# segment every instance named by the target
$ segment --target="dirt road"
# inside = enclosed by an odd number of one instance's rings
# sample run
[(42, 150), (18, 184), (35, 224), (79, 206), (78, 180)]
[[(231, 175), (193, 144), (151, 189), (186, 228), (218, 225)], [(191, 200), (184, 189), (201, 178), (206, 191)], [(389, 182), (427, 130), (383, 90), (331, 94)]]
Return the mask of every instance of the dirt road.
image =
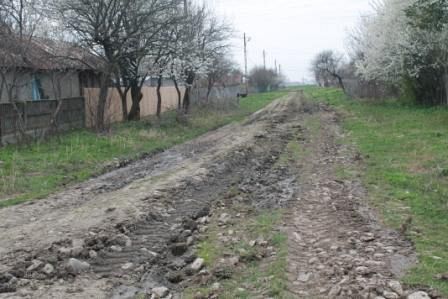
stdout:
[[(359, 158), (349, 147), (338, 144), (337, 139), (342, 132), (335, 113), (325, 107), (305, 102), (301, 93), (293, 93), (253, 115), (241, 124), (233, 124), (209, 133), (192, 141), (70, 188), (47, 199), (28, 204), (0, 210), (0, 298), (134, 298), (181, 297), (183, 288), (192, 283), (203, 267), (201, 259), (197, 259), (195, 245), (207, 227), (208, 217), (213, 214), (218, 203), (233, 201), (226, 195), (231, 188), (239, 188), (245, 197), (234, 200), (244, 200), (260, 210), (283, 207), (289, 211), (283, 219), (284, 224), (281, 228), (288, 236), (288, 259), (289, 291), (292, 298), (399, 298), (407, 294), (396, 280), (414, 261), (412, 245), (398, 234), (382, 227), (365, 204), (366, 193), (357, 178), (340, 180), (335, 174), (335, 167), (349, 167), (359, 162)], [(299, 135), (307, 154), (300, 162), (282, 168), (274, 167), (290, 141)]]

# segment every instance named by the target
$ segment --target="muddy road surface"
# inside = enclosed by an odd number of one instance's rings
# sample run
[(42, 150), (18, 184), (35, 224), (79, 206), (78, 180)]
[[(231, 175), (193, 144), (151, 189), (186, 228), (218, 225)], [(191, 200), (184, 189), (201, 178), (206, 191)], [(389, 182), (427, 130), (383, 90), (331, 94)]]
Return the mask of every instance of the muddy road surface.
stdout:
[[(197, 256), (196, 245), (206, 231), (209, 217), (215, 213), (217, 206), (232, 205), (242, 201), (257, 210), (286, 209), (280, 229), (288, 236), (288, 298), (404, 298), (414, 291), (407, 290), (397, 280), (415, 260), (412, 245), (396, 232), (386, 229), (378, 222), (366, 203), (366, 193), (358, 179), (340, 179), (335, 174), (337, 167), (349, 167), (362, 163), (355, 151), (337, 142), (342, 133), (336, 113), (324, 106), (306, 102), (302, 93), (292, 93), (251, 116), (244, 122), (223, 127), (184, 144), (77, 185), (43, 200), (0, 210), (0, 298), (183, 298), (183, 289), (197, 283), (197, 276), (209, 275), (203, 260)], [(298, 140), (306, 150), (299, 161), (278, 168), (278, 162), (291, 140)], [(237, 198), (229, 197), (229, 190), (239, 189)], [(217, 289), (211, 298), (224, 298)], [(262, 293), (253, 298), (269, 298)]]

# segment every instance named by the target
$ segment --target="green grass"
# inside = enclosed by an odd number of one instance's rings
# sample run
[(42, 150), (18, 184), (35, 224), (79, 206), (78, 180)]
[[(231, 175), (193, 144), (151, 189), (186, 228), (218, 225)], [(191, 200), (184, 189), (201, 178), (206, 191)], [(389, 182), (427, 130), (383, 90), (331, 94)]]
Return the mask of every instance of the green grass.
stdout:
[[(217, 225), (216, 221), (212, 220), (208, 230), (206, 239), (198, 245), (198, 256), (204, 259), (207, 267), (211, 269), (225, 256), (240, 256), (241, 262), (237, 269), (233, 269), (233, 276), (229, 279), (220, 281), (221, 287), (219, 294), (219, 298), (233, 299), (234, 298), (252, 298), (255, 296), (263, 294), (273, 298), (286, 298), (287, 282), (286, 272), (287, 264), (287, 235), (276, 230), (282, 219), (282, 211), (278, 210), (266, 211), (257, 214), (250, 213), (241, 218), (233, 227), (235, 233), (242, 240), (236, 244), (228, 243), (223, 243), (218, 239), (218, 234), (223, 232), (223, 229)], [(275, 250), (277, 254), (275, 258), (260, 261), (252, 257), (258, 255), (260, 250), (257, 246), (253, 247), (249, 245), (249, 240), (254, 240), (260, 237), (268, 242)], [(194, 286), (187, 289), (184, 294), (186, 298), (194, 298), (198, 292), (205, 296), (209, 295), (214, 293), (210, 285)], [(247, 207), (236, 206), (232, 208), (235, 213), (245, 210), (251, 210)]]
[(216, 234), (212, 233), (213, 234), (208, 234), (208, 235), (207, 239), (200, 243), (198, 247), (198, 256), (204, 259), (204, 261), (205, 265), (210, 266), (214, 264), (217, 260), (219, 256), (220, 250), (219, 246), (217, 246), (218, 242)]
[[(254, 262), (247, 265), (247, 268), (240, 272), (232, 279), (224, 283), (225, 293), (225, 298), (252, 298), (256, 295), (262, 293), (274, 298), (286, 298), (287, 282), (286, 272), (287, 266), (287, 236), (283, 233), (277, 232), (276, 229), (280, 222), (282, 217), (282, 211), (267, 211), (250, 220), (245, 230), (254, 238), (260, 237), (269, 241), (269, 245), (275, 248), (277, 255), (274, 259), (268, 261)], [(240, 245), (245, 251), (247, 255), (251, 255), (255, 249), (244, 243)], [(238, 292), (237, 289), (241, 287), (245, 288), (245, 292)]]
[(277, 166), (288, 166), (290, 162), (299, 160), (309, 153), (309, 151), (303, 147), (298, 139), (300, 137), (296, 136), (296, 138), (291, 141), (287, 144), (285, 152), (281, 155), (279, 159), (276, 163)]
[(196, 137), (204, 133), (232, 122), (243, 120), (246, 116), (264, 107), (273, 100), (287, 94), (284, 92), (274, 92), (270, 93), (252, 95), (242, 100), (238, 109), (214, 110), (208, 110), (202, 109), (193, 111), (188, 125), (181, 125), (176, 122), (176, 116), (174, 112), (164, 113), (161, 123), (151, 120), (114, 125), (108, 135), (98, 135), (87, 130), (75, 131), (42, 143), (35, 143), (24, 146), (8, 146), (0, 149), (0, 208), (25, 202), (34, 199), (44, 198), (49, 194), (63, 188), (67, 185), (85, 180), (104, 171), (107, 164), (115, 160), (134, 159), (145, 153), (151, 153), (159, 150), (163, 150)]
[(413, 285), (423, 284), (439, 290), (448, 297), (448, 283), (436, 279), (435, 275), (448, 272), (448, 123), (448, 108), (431, 108), (400, 104), (399, 100), (373, 101), (356, 101), (348, 99), (340, 90), (306, 87), (305, 92), (310, 98), (333, 105), (344, 117), (344, 126), (349, 135), (347, 139), (355, 144), (366, 159), (366, 170), (362, 175), (373, 203), (382, 214), (385, 222), (392, 227), (397, 227), (410, 215), (415, 220), (409, 236), (415, 243), (420, 262), (404, 279), (406, 283)]

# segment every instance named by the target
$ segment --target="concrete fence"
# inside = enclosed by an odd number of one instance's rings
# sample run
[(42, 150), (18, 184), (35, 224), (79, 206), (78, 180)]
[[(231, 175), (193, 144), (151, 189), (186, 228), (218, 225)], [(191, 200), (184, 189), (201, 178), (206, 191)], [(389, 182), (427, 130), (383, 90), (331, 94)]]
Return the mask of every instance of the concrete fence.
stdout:
[[(105, 114), (105, 121), (109, 124), (123, 121), (122, 107), (121, 98), (118, 92), (115, 88), (110, 88), (108, 92)], [(97, 107), (100, 89), (98, 88), (89, 88), (84, 90), (86, 117), (86, 127), (94, 127), (96, 123)], [(157, 95), (156, 88), (145, 86), (142, 90), (143, 97), (140, 103), (140, 114), (142, 118), (157, 114), (156, 113), (157, 109)], [(178, 96), (175, 88), (171, 86), (161, 88), (162, 100), (162, 112), (178, 108)], [(127, 103), (128, 111), (130, 111), (132, 103), (130, 93), (128, 94)], [(182, 99), (185, 91), (184, 87), (180, 87), (181, 91), (181, 97)]]
[[(51, 119), (57, 107), (57, 101), (51, 100), (46, 100), (42, 101), (30, 101), (17, 103), (18, 112), (11, 103), (0, 103), (0, 145), (15, 143), (20, 140), (19, 121), (19, 115), (22, 115), (24, 121), (25, 131), (28, 136), (35, 139), (41, 137), (44, 131), (47, 131), (50, 125)], [(78, 97), (62, 100), (62, 106), (57, 118), (57, 127), (58, 131), (66, 131), (71, 129), (82, 128), (85, 124), (85, 103), (83, 97)]]

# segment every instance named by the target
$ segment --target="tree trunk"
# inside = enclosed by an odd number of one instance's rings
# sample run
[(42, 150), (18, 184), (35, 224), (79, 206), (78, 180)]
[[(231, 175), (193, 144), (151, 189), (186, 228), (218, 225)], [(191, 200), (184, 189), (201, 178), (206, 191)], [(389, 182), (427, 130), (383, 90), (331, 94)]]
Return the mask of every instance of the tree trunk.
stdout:
[[(20, 110), (15, 101), (12, 101), (11, 103), (16, 113), (17, 117), (17, 121), (16, 125), (19, 131), (20, 137), (20, 141), (23, 142), (27, 143), (29, 141), (29, 137), (26, 133), (27, 122), (26, 119), (27, 119), (26, 112), (26, 107), (22, 108), (24, 112), (23, 115)], [(26, 106), (26, 102), (23, 104)]]
[[(19, 137), (21, 142), (27, 142), (29, 137), (26, 133), (27, 122), (26, 111), (26, 107), (23, 108), (23, 114), (17, 105), (17, 90), (16, 92), (17, 85), (17, 81), (18, 75), (14, 69), (12, 74), (12, 78), (10, 84), (5, 83), (5, 86), (9, 103), (13, 106), (14, 111), (15, 111), (17, 116), (17, 120), (16, 125), (20, 135)], [(6, 83), (6, 76), (2, 72), (2, 76)], [(26, 106), (26, 102), (22, 104)]]
[(186, 86), (185, 93), (183, 99), (183, 110), (184, 114), (188, 114), (190, 106), (190, 95), (192, 87), (190, 86)]
[(157, 93), (157, 114), (156, 114), (159, 119), (161, 117), (162, 107), (162, 100), (161, 89), (163, 77), (160, 75), (158, 78)]
[(337, 79), (340, 87), (344, 92), (345, 94), (345, 88), (342, 77), (338, 75), (335, 75), (335, 76)]
[(59, 126), (57, 120), (60, 112), (63, 105), (63, 103), (62, 99), (57, 99), (57, 106), (55, 110), (52, 114), (50, 121), (49, 127), (45, 130), (41, 137), (41, 140), (43, 140), (49, 136), (55, 133), (57, 133)]
[(214, 80), (210, 78), (208, 80), (207, 92), (206, 97), (206, 103), (209, 103), (209, 98), (214, 85)]
[(67, 77), (63, 76), (63, 78), (59, 77), (57, 73), (53, 73), (51, 79), (53, 91), (57, 105), (55, 111), (52, 113), (48, 129), (45, 130), (41, 137), (43, 139), (47, 138), (48, 135), (52, 135), (58, 133), (59, 126), (58, 121), (59, 114), (62, 109), (64, 103), (62, 97), (62, 87), (61, 82)]
[(102, 76), (100, 80), (101, 80), (100, 92), (97, 106), (96, 127), (97, 131), (103, 131), (105, 128), (105, 112), (107, 100), (108, 91), (107, 76), (103, 75)]
[(179, 88), (177, 80), (173, 77), (172, 79), (175, 87), (178, 98), (178, 110), (180, 111), (182, 108), (182, 101), (180, 88)]
[(183, 111), (186, 115), (187, 114), (189, 113), (190, 105), (190, 100), (191, 92), (193, 85), (195, 77), (195, 73), (193, 72), (189, 72), (187, 77), (186, 84), (186, 88), (183, 101)]
[(120, 94), (122, 110), (122, 120), (125, 121), (128, 119), (128, 114), (127, 97), (127, 92), (122, 93), (124, 94)]
[(5, 89), (6, 81), (5, 75), (0, 71), (0, 99), (4, 98), (3, 97), (3, 90)]
[(131, 92), (132, 104), (131, 109), (128, 116), (128, 120), (132, 121), (136, 121), (140, 120), (140, 103), (143, 97), (141, 90), (141, 88), (138, 83), (139, 82), (133, 82), (131, 86)]
[(445, 67), (443, 78), (443, 84), (442, 84), (444, 92), (444, 99), (443, 104), (446, 106), (448, 106), (448, 69), (446, 68)]
[(128, 87), (124, 87), (124, 89), (121, 85), (121, 81), (119, 76), (117, 74), (115, 79), (116, 81), (115, 87), (120, 96), (121, 103), (122, 109), (122, 121), (127, 121), (128, 115), (127, 97), (129, 89)]

